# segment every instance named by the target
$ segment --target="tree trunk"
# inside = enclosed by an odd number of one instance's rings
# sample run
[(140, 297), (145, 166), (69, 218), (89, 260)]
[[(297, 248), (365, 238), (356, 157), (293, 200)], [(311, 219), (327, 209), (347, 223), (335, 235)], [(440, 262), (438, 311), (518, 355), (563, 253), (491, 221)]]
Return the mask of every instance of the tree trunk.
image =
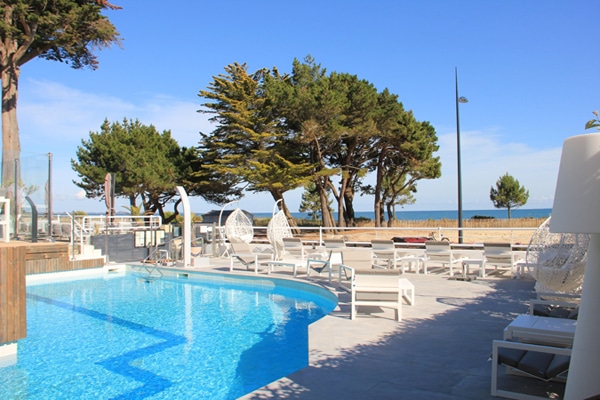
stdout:
[(340, 190), (340, 195), (338, 199), (338, 218), (337, 227), (343, 227), (347, 226), (347, 221), (345, 213), (345, 194), (348, 182), (347, 178), (343, 177), (345, 175), (342, 171), (342, 180)]
[[(4, 187), (14, 182), (15, 176), (15, 160), (19, 159), (21, 150), (20, 146), (19, 133), (17, 118), (17, 107), (18, 81), (20, 73), (20, 68), (6, 60), (2, 60), (2, 69), (0, 77), (2, 84), (2, 185)], [(17, 177), (18, 182), (21, 177)]]
[[(273, 198), (278, 206), (280, 210), (282, 210), (293, 232), (297, 234), (300, 233), (298, 229), (294, 229), (298, 227), (296, 222), (288, 208), (282, 193), (276, 190), (269, 190)], [(278, 203), (279, 199), (282, 201)]]
[(387, 225), (388, 227), (392, 227), (395, 220), (395, 209), (392, 202), (386, 204), (386, 210), (388, 217), (388, 221)]
[(322, 206), (322, 210), (323, 224), (326, 227), (332, 227), (335, 225), (334, 221), (333, 216), (329, 207), (328, 206), (328, 199), (326, 190), (323, 190), (319, 189), (319, 193)]
[(343, 197), (344, 198), (345, 206), (345, 216), (346, 226), (354, 226), (356, 225), (355, 216), (355, 211), (353, 205), (353, 197), (354, 193), (347, 189)]
[(374, 191), (374, 209), (375, 227), (382, 227), (383, 204), (383, 200), (381, 194), (382, 190), (383, 178), (383, 172), (382, 161), (385, 153), (386, 153), (384, 149), (382, 149), (379, 155), (379, 159), (377, 164), (376, 173), (376, 181)]
[[(332, 227), (335, 225), (332, 213), (329, 207), (328, 200), (327, 192), (328, 184), (326, 177), (323, 177), (314, 182), (318, 191), (321, 204), (322, 222), (325, 227)], [(326, 232), (331, 234), (331, 229), (327, 229)]]

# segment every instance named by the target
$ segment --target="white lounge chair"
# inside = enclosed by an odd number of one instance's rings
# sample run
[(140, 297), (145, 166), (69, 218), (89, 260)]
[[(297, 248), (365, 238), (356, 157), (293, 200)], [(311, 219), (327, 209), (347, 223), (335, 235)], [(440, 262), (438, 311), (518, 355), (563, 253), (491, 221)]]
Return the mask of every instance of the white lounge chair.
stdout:
[(401, 310), (403, 298), (410, 304), (414, 304), (414, 285), (406, 279), (400, 277), (400, 271), (392, 269), (373, 269), (371, 249), (349, 249), (341, 251), (343, 263), (340, 267), (340, 282), (341, 286), (348, 279), (350, 284), (351, 300), (351, 319), (355, 319), (358, 306), (372, 306), (392, 308), (396, 310), (396, 320), (401, 321)]
[(270, 273), (276, 266), (283, 267), (292, 267), (294, 277), (296, 277), (299, 266), (307, 269), (307, 276), (309, 269), (308, 262), (311, 261), (323, 259), (323, 250), (320, 248), (310, 248), (304, 245), (300, 238), (290, 237), (292, 238), (286, 237), (282, 239), (283, 246), (281, 257), (268, 263)]
[(453, 266), (458, 265), (467, 257), (458, 257), (452, 250), (449, 241), (425, 241), (425, 272), (429, 269), (430, 264), (441, 264), (443, 268), (446, 264), (449, 268), (449, 273), (450, 277), (454, 277)]
[(299, 258), (303, 260), (306, 258), (306, 253), (305, 247), (303, 243), (300, 238), (291, 237), (287, 237), (282, 239), (283, 245), (283, 252), (282, 257), (286, 258), (290, 257)]
[(325, 239), (324, 244), (325, 258), (320, 257), (316, 258), (309, 256), (307, 260), (307, 274), (309, 277), (312, 269), (320, 274), (324, 271), (328, 271), (328, 280), (331, 285), (332, 280), (332, 276), (334, 269), (339, 267), (342, 263), (341, 251), (346, 247), (346, 241), (343, 239), (339, 239)]
[(230, 271), (233, 271), (234, 265), (234, 261), (238, 261), (244, 265), (248, 271), (252, 265), (254, 268), (254, 272), (258, 274), (258, 268), (260, 264), (267, 265), (267, 262), (273, 259), (273, 252), (267, 252), (264, 248), (261, 252), (261, 249), (252, 247), (250, 244), (243, 242), (230, 242), (231, 249), (230, 254)]
[(338, 281), (340, 288), (349, 291), (351, 290), (351, 283), (354, 277), (355, 271), (368, 271), (373, 270), (374, 265), (373, 262), (373, 258), (371, 250), (366, 248), (347, 248), (341, 250), (341, 257), (342, 263), (340, 266), (338, 273)]
[(500, 340), (493, 340), (492, 353), (491, 395), (506, 398), (521, 400), (546, 399), (549, 397), (512, 391), (517, 388), (526, 389), (527, 385), (512, 384), (500, 390), (498, 383), (498, 368), (501, 364), (507, 367), (507, 372), (547, 381), (555, 380), (564, 382), (569, 368), (571, 348), (557, 347), (520, 342), (515, 342)]
[(381, 261), (389, 268), (397, 269), (399, 266), (404, 274), (407, 264), (410, 270), (414, 264), (417, 274), (421, 263), (424, 265), (424, 257), (417, 254), (414, 249), (397, 248), (395, 243), (392, 239), (387, 240), (383, 239), (373, 239), (371, 242), (371, 249), (373, 253), (375, 263), (380, 266), (383, 264), (378, 261)]
[(398, 255), (393, 240), (375, 239), (371, 239), (371, 250), (373, 254), (375, 263), (381, 266), (383, 261), (383, 263), (386, 267), (396, 269), (397, 267)]
[(578, 319), (578, 316), (581, 299), (580, 295), (575, 294), (555, 293), (538, 293), (537, 298), (529, 300), (529, 307), (528, 314), (533, 315), (548, 317)]
[(506, 267), (510, 268), (512, 278), (513, 277), (520, 277), (519, 267), (520, 269), (519, 263), (524, 261), (515, 254), (512, 249), (512, 245), (509, 243), (484, 243), (484, 252), (483, 277), (485, 274), (485, 270), (488, 265), (494, 265), (496, 272), (499, 267)]

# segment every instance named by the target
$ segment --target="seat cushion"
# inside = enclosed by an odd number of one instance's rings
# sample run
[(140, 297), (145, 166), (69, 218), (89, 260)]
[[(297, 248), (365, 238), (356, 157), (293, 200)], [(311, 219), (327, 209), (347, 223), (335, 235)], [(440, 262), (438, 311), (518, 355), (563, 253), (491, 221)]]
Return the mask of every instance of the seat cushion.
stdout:
[(520, 361), (526, 352), (526, 350), (508, 348), (500, 347), (498, 350), (498, 363), (506, 365), (513, 367), (517, 367)]
[(568, 317), (569, 319), (573, 319), (576, 320), (578, 318), (579, 308), (580, 307), (575, 307), (570, 313)]
[(534, 304), (533, 307), (533, 315), (542, 316), (549, 316), (550, 312), (553, 308), (549, 305), (543, 304)]
[(550, 317), (559, 318), (568, 318), (571, 313), (572, 309), (567, 307), (562, 307), (557, 306), (553, 307), (548, 316)]
[(564, 355), (555, 355), (552, 361), (548, 367), (546, 371), (546, 378), (551, 379), (565, 372), (569, 369), (570, 361), (570, 356)]
[(550, 353), (544, 353), (531, 351), (527, 351), (523, 356), (519, 362), (517, 368), (520, 370), (542, 379), (547, 379), (546, 372), (552, 361), (554, 357), (554, 355)]

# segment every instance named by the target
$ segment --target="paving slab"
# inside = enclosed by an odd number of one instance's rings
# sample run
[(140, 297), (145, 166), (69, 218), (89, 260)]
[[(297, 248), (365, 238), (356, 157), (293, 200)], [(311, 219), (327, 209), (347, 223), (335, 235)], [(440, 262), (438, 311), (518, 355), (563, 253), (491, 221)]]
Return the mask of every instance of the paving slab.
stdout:
[[(489, 360), (493, 339), (502, 339), (503, 329), (518, 315), (527, 312), (527, 302), (535, 296), (534, 281), (528, 274), (517, 280), (499, 274), (471, 280), (452, 280), (443, 274), (417, 274), (408, 272), (403, 275), (415, 285), (415, 306), (402, 306), (402, 321), (395, 321), (394, 310), (375, 307), (360, 307), (356, 320), (350, 320), (350, 294), (328, 285), (326, 277), (311, 276), (309, 280), (327, 287), (338, 296), (339, 305), (332, 313), (311, 325), (309, 329), (309, 366), (242, 397), (248, 399), (408, 399), (475, 400), (490, 399), (491, 364)], [(535, 386), (532, 379), (522, 380), (517, 379), (511, 384)], [(553, 384), (551, 388), (561, 396), (565, 385)], [(501, 383), (507, 379), (509, 386), (514, 376), (500, 378)], [(270, 274), (289, 278), (290, 274)]]

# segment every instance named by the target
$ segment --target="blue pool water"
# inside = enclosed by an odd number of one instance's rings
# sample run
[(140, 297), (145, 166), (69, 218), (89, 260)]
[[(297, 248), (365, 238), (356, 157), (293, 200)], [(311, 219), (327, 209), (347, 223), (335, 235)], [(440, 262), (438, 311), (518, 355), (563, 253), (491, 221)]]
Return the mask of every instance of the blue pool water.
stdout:
[(321, 295), (319, 287), (301, 291), (297, 283), (278, 280), (192, 279), (166, 278), (149, 281), (130, 275), (118, 277), (78, 280), (27, 287), (27, 338), (18, 342), (18, 360), (15, 365), (0, 368), (0, 399), (233, 399), (308, 365), (307, 326), (331, 311), (336, 306), (333, 298)]

